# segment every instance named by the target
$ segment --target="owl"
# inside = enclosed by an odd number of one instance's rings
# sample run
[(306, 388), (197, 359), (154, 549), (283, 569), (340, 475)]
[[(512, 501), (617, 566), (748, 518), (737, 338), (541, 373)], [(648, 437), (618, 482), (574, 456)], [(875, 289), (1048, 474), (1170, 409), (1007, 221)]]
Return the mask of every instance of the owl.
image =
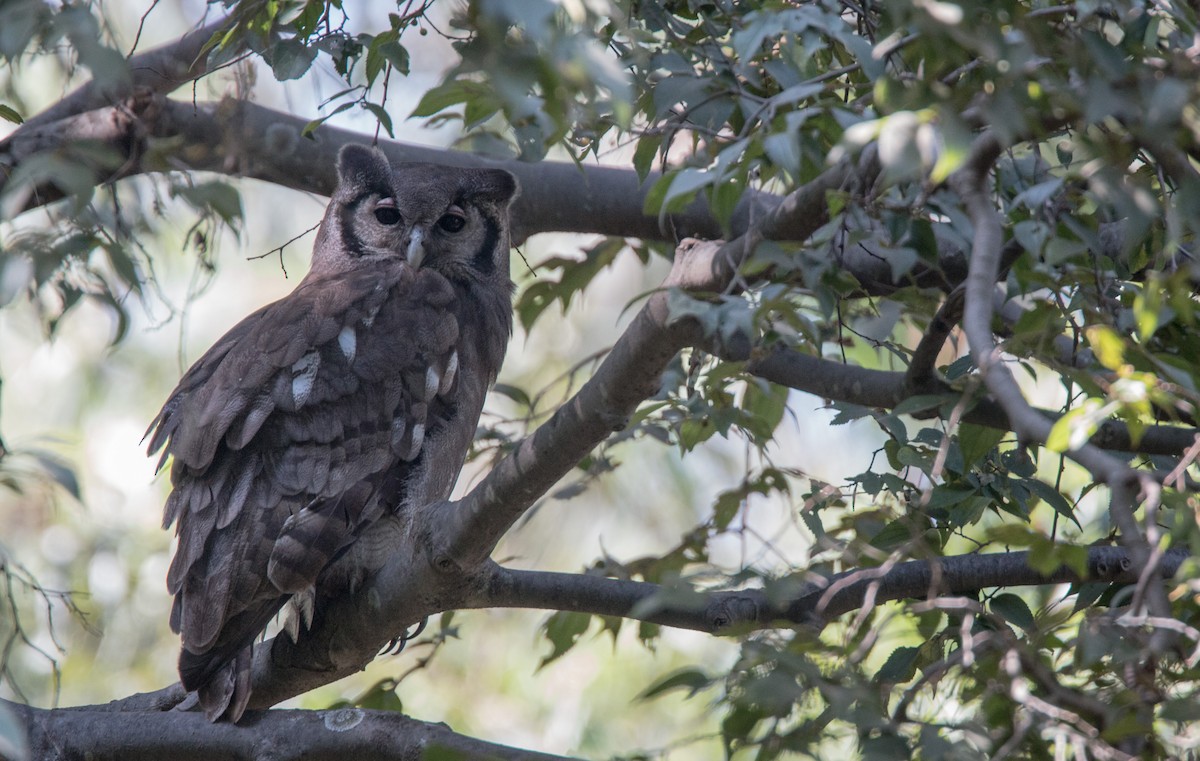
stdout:
[(147, 431), (150, 455), (162, 450), (160, 470), (170, 456), (172, 490), (164, 510), (164, 529), (175, 524), (178, 543), (166, 580), (174, 599), (169, 624), (182, 637), (179, 676), (211, 720), (240, 718), (249, 700), (252, 644), (290, 599), (307, 601), (349, 593), (360, 578), (342, 568), (357, 538), (381, 520), (448, 497), (473, 439), (487, 390), (499, 371), (512, 328), (508, 209), (518, 190), (514, 177), (504, 170), (418, 165), (391, 166), (381, 151), (349, 144), (338, 155), (338, 183), (319, 229), (308, 274), (289, 295), (252, 313), (229, 331), (186, 372)]

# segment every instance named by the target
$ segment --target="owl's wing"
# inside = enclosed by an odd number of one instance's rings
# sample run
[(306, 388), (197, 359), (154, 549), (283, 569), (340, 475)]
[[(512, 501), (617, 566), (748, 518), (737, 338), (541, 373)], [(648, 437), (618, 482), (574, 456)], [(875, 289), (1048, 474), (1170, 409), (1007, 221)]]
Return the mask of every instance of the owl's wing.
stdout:
[(399, 263), (340, 274), (336, 279), (306, 281), (289, 296), (256, 312), (229, 332), (187, 372), (151, 426), (150, 451), (173, 457), (173, 489), (166, 506), (163, 524), (177, 523), (178, 545), (168, 576), (168, 589), (176, 596), (170, 624), (182, 635), (181, 677), (187, 689), (199, 689), (210, 715), (241, 714), (248, 691), (248, 647), (290, 595), (309, 589), (336, 554), (402, 497), (404, 480), (419, 460), (426, 428), (436, 422), (437, 410), (454, 404), (458, 327), (453, 311), (454, 293), (442, 276)]

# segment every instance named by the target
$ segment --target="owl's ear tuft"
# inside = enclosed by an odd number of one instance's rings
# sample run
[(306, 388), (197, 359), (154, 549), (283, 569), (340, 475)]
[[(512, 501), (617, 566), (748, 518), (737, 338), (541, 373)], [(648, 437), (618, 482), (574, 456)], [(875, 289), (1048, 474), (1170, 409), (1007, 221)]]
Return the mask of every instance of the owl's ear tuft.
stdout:
[(485, 169), (479, 171), (477, 176), (476, 189), (476, 194), (499, 204), (503, 204), (513, 201), (519, 194), (519, 185), (514, 175), (503, 169)]
[(352, 143), (346, 145), (340, 150), (338, 158), (338, 169), (339, 183), (336, 195), (355, 195), (365, 192), (375, 192), (385, 196), (392, 195), (392, 168), (386, 156), (378, 149)]

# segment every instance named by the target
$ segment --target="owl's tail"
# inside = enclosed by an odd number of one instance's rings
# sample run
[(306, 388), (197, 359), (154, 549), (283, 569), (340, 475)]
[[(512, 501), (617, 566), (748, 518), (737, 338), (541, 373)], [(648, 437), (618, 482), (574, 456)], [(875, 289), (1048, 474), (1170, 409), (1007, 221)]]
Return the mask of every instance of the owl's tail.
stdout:
[[(179, 659), (180, 682), (187, 691), (196, 693), (200, 704), (209, 720), (214, 722), (226, 718), (235, 723), (239, 721), (247, 706), (251, 692), (252, 655), (254, 643), (258, 636), (287, 601), (288, 595), (258, 600), (223, 622), (219, 636), (205, 647), (200, 647), (188, 638), (189, 624), (194, 624), (198, 616), (193, 615), (190, 620), (181, 620), (184, 637)], [(176, 598), (176, 608), (187, 609), (181, 599), (189, 590), (185, 588)], [(172, 626), (177, 626), (174, 616)]]
[(248, 644), (227, 660), (218, 661), (209, 653), (196, 655), (185, 649), (181, 651), (179, 666), (181, 681), (186, 689), (196, 692), (200, 706), (209, 720), (215, 722), (223, 718), (235, 723), (239, 721), (245, 710), (251, 694), (251, 670), (253, 646)]

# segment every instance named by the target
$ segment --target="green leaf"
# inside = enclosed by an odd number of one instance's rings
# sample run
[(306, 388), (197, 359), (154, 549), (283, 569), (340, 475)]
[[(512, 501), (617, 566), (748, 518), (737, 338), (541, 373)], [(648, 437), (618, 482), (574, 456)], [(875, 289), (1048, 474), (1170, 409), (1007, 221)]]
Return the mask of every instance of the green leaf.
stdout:
[(755, 727), (765, 716), (763, 711), (755, 707), (738, 704), (723, 719), (721, 725), (721, 734), (727, 746), (735, 741), (742, 741), (746, 740)]
[(336, 114), (343, 112), (353, 107), (357, 103), (354, 101), (349, 101), (341, 104), (328, 114), (308, 122), (302, 130), (301, 136), (313, 139), (312, 135), (319, 126)]
[[(717, 178), (715, 174), (698, 168), (687, 168), (667, 175), (663, 179), (669, 179), (669, 184), (655, 213), (668, 213), (681, 211), (692, 201), (699, 190), (712, 184)], [(648, 196), (647, 206), (650, 200)]]
[(676, 689), (687, 689), (689, 699), (713, 684), (713, 679), (698, 669), (681, 669), (661, 679), (638, 695), (635, 700), (646, 700)]
[(1004, 593), (994, 596), (990, 601), (990, 607), (993, 612), (1005, 620), (1018, 626), (1026, 631), (1031, 632), (1036, 630), (1035, 620), (1033, 614), (1024, 599), (1012, 593)]
[(587, 631), (591, 623), (592, 616), (588, 614), (568, 611), (560, 611), (551, 615), (543, 627), (544, 635), (552, 645), (552, 652), (542, 659), (538, 667), (540, 669), (562, 656), (572, 648)]
[(920, 648), (907, 646), (898, 648), (892, 652), (876, 674), (876, 681), (898, 684), (908, 682), (917, 672), (917, 660), (920, 653)]
[(1047, 575), (1055, 572), (1061, 567), (1065, 567), (1082, 576), (1087, 575), (1087, 548), (1074, 545), (1056, 543), (1045, 537), (1040, 537), (1031, 544), (1028, 565), (1037, 572)]
[(719, 430), (709, 417), (699, 418), (689, 417), (680, 424), (677, 431), (678, 439), (681, 450), (686, 453), (692, 450), (697, 445), (711, 438)]
[(1064, 181), (1060, 178), (1055, 178), (1032, 186), (1018, 194), (1012, 201), (1013, 205), (1023, 204), (1031, 210), (1036, 212), (1041, 210), (1042, 206), (1058, 193), (1063, 186)]
[(633, 155), (633, 165), (641, 181), (645, 181), (652, 168), (663, 139), (662, 135), (645, 135), (639, 139)]
[(944, 373), (947, 380), (951, 381), (956, 380), (967, 375), (975, 366), (972, 358), (968, 353), (950, 363), (945, 369)]
[(391, 138), (395, 139), (392, 123), (392, 119), (385, 109), (380, 105), (368, 102), (363, 102), (363, 107), (374, 115), (379, 123)]
[(1126, 710), (1117, 713), (1113, 722), (1107, 725), (1101, 733), (1102, 738), (1111, 743), (1117, 743), (1126, 738), (1152, 736), (1151, 727), (1147, 725), (1140, 711)]
[(1072, 451), (1081, 447), (1094, 435), (1100, 423), (1107, 415), (1109, 406), (1096, 399), (1088, 398), (1078, 407), (1069, 411), (1055, 422), (1047, 438), (1046, 447), (1052, 451), (1061, 452)]
[(787, 387), (776, 384), (749, 382), (742, 399), (742, 410), (749, 416), (742, 426), (759, 447), (764, 447), (771, 441), (776, 429), (782, 421), (786, 412), (789, 391)]
[(306, 45), (297, 38), (289, 38), (276, 43), (271, 49), (268, 59), (275, 77), (279, 82), (301, 78), (309, 69), (317, 57), (317, 49)]
[(1124, 355), (1125, 345), (1124, 339), (1113, 329), (1103, 325), (1093, 325), (1086, 330), (1086, 335), (1099, 362), (1108, 369), (1115, 371), (1120, 369), (1125, 363)]
[(496, 383), (492, 388), (493, 391), (509, 398), (527, 410), (531, 410), (533, 405), (532, 398), (522, 389), (512, 385), (501, 383)]
[(1174, 698), (1164, 701), (1161, 706), (1159, 716), (1163, 720), (1184, 723), (1200, 722), (1200, 700), (1194, 695), (1182, 698)]
[(77, 500), (81, 499), (79, 484), (75, 472), (58, 456), (50, 452), (38, 449), (26, 450), (38, 463), (39, 467), (55, 482)]
[(575, 295), (586, 289), (600, 271), (612, 264), (616, 258), (626, 247), (624, 239), (610, 236), (587, 251), (583, 260), (564, 257), (554, 257), (535, 266), (537, 271), (558, 269), (562, 274), (557, 282), (543, 279), (529, 285), (518, 299), (515, 309), (524, 328), (528, 331), (547, 308), (556, 301), (560, 302), (565, 314)]
[(889, 523), (870, 539), (870, 545), (882, 551), (890, 551), (911, 541), (914, 537), (914, 528), (910, 520), (906, 518), (901, 518)]
[(488, 95), (481, 84), (464, 80), (458, 80), (445, 83), (426, 92), (412, 113), (412, 116), (421, 117), (432, 116), (454, 105)]
[(980, 463), (1004, 438), (1007, 432), (999, 429), (966, 423), (959, 425), (958, 434), (958, 441), (962, 454), (964, 466), (972, 467)]
[(23, 123), (23, 117), (16, 110), (9, 106), (4, 104), (0, 104), (0, 117), (12, 123), (19, 124)]
[(1034, 478), (1021, 481), (1033, 493), (1048, 504), (1055, 512), (1072, 521), (1077, 527), (1082, 528), (1069, 501), (1056, 488)]
[(45, 27), (52, 16), (51, 6), (39, 0), (8, 0), (0, 3), (0, 55), (11, 62), (22, 55), (36, 36), (45, 31)]
[(990, 526), (986, 532), (988, 540), (1002, 544), (1009, 547), (1028, 547), (1040, 540), (1045, 540), (1044, 536), (1038, 533), (1028, 526), (1011, 523)]
[(403, 704), (396, 690), (398, 686), (395, 679), (389, 677), (376, 682), (354, 701), (354, 705), (361, 708), (399, 712), (403, 712)]
[(243, 218), (243, 212), (240, 193), (231, 185), (217, 180), (189, 185), (179, 185), (172, 189), (174, 193), (202, 212), (210, 211), (216, 214), (229, 226), (236, 229)]
[(935, 409), (945, 402), (954, 400), (951, 395), (928, 394), (911, 396), (903, 400), (892, 410), (892, 414), (898, 415), (903, 414), (913, 414), (931, 409)]

